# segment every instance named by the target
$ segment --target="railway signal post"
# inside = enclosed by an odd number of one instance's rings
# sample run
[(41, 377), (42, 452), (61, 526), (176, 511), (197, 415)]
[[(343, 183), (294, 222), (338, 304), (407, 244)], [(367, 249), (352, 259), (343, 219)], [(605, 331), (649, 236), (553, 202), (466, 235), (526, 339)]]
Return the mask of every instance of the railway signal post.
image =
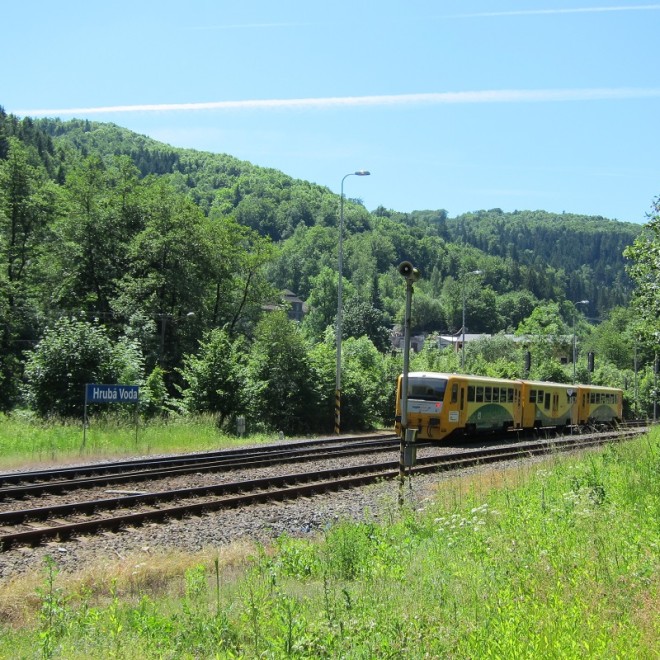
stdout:
[(399, 505), (403, 506), (403, 493), (405, 481), (405, 467), (414, 465), (416, 457), (415, 440), (416, 429), (408, 429), (407, 425), (408, 421), (408, 382), (411, 327), (411, 306), (413, 290), (413, 283), (419, 279), (420, 273), (410, 262), (404, 261), (398, 266), (399, 274), (406, 279), (406, 297), (404, 327), (404, 343), (401, 406), (400, 454), (399, 467)]

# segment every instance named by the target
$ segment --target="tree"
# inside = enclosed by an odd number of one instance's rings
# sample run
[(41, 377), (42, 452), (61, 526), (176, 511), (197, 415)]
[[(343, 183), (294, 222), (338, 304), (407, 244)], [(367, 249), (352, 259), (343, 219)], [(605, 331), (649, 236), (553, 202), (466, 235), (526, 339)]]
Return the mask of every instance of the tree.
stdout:
[(516, 335), (526, 335), (552, 337), (558, 338), (562, 335), (568, 334), (568, 330), (561, 316), (559, 304), (555, 302), (546, 302), (537, 306), (527, 318), (520, 322), (516, 330)]
[(62, 318), (53, 327), (46, 330), (43, 338), (29, 356), (25, 369), (25, 380), (24, 395), (28, 406), (44, 417), (54, 415), (65, 417), (82, 416), (84, 404), (84, 388), (87, 383), (139, 383), (143, 376), (143, 361), (138, 348), (135, 344), (125, 340), (113, 342), (104, 328), (98, 324), (71, 318)]
[(250, 334), (261, 312), (262, 306), (275, 298), (276, 290), (267, 279), (267, 268), (276, 257), (276, 250), (270, 239), (262, 237), (256, 232), (238, 224), (230, 218), (219, 217), (204, 223), (204, 239), (208, 245), (209, 263), (209, 286), (207, 298), (211, 326), (226, 326), (230, 336), (239, 333)]
[(199, 344), (199, 352), (195, 355), (186, 354), (183, 359), (183, 366), (178, 369), (185, 385), (178, 387), (182, 395), (183, 406), (190, 412), (210, 412), (218, 415), (217, 426), (222, 427), (226, 419), (236, 415), (241, 409), (244, 380), (244, 344), (242, 340), (232, 340), (226, 329), (214, 329), (207, 334)]
[[(317, 342), (323, 336), (327, 326), (334, 326), (337, 313), (338, 277), (336, 270), (329, 267), (323, 267), (317, 276), (311, 278), (312, 287), (307, 301), (309, 308), (309, 312), (303, 320), (303, 326), (307, 334)], [(345, 279), (343, 285), (343, 300), (348, 302), (354, 295), (354, 287)]]
[(0, 160), (0, 409), (9, 408), (16, 402), (21, 371), (21, 351), (33, 336), (39, 324), (38, 318), (42, 316), (41, 297), (39, 282), (39, 260), (43, 251), (48, 226), (56, 216), (58, 207), (58, 192), (55, 185), (47, 180), (44, 168), (33, 164), (35, 159), (28, 148), (15, 137), (7, 139), (7, 152), (5, 160)]
[(649, 222), (645, 225), (643, 233), (638, 236), (632, 245), (625, 249), (624, 256), (633, 263), (626, 268), (635, 285), (633, 302), (640, 318), (644, 320), (646, 328), (651, 335), (660, 331), (660, 196), (654, 200)]
[(344, 310), (342, 329), (343, 337), (352, 337), (356, 338), (367, 337), (379, 351), (383, 352), (389, 349), (390, 343), (387, 318), (383, 312), (375, 307), (372, 303), (354, 296), (347, 300)]
[(392, 372), (386, 368), (386, 359), (366, 336), (358, 338), (348, 338), (342, 345), (342, 361), (343, 367), (341, 416), (343, 429), (366, 430), (383, 421), (383, 412), (392, 406), (394, 393), (396, 386), (396, 376), (392, 381)]
[[(208, 288), (203, 285), (209, 282), (210, 258), (209, 242), (205, 240), (203, 227), (205, 220), (203, 214), (190, 200), (176, 192), (165, 182), (157, 181), (143, 191), (143, 209), (146, 219), (142, 230), (132, 237), (126, 251), (128, 263), (121, 278), (117, 282), (117, 291), (112, 300), (112, 308), (115, 314), (129, 324), (134, 320), (148, 324), (153, 330), (157, 321), (157, 333), (152, 336), (150, 346), (144, 346), (144, 350), (151, 353), (151, 362), (155, 361), (156, 355), (163, 369), (178, 364), (181, 354), (193, 345), (196, 315), (203, 307)], [(130, 329), (133, 334), (141, 335), (140, 329)]]
[(85, 312), (91, 317), (98, 316), (106, 320), (111, 316), (110, 303), (116, 293), (116, 281), (126, 267), (126, 243), (130, 236), (123, 225), (110, 188), (107, 169), (100, 156), (90, 156), (68, 175), (65, 191), (67, 205), (65, 214), (52, 226), (53, 239), (50, 244), (46, 265), (48, 269), (53, 301), (57, 306)]
[(246, 372), (246, 384), (245, 388), (249, 418), (265, 429), (282, 431), (287, 434), (302, 433), (318, 428), (318, 397), (306, 343), (297, 323), (290, 321), (285, 312), (277, 311), (266, 314), (256, 327), (255, 340), (250, 350)]

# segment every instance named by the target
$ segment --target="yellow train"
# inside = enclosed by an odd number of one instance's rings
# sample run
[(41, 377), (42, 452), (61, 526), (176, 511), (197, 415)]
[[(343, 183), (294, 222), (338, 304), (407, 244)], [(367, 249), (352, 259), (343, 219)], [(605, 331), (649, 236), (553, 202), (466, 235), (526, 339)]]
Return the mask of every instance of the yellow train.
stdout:
[[(512, 380), (469, 375), (431, 372), (410, 372), (408, 378), (407, 427), (417, 429), (417, 439), (423, 441), (437, 441), (473, 436), (488, 432), (545, 428), (563, 429), (571, 426), (594, 425), (615, 425), (622, 420), (623, 394), (621, 389), (590, 385), (575, 385), (523, 380)], [(403, 376), (398, 377), (396, 399), (396, 431), (401, 432), (401, 401)]]

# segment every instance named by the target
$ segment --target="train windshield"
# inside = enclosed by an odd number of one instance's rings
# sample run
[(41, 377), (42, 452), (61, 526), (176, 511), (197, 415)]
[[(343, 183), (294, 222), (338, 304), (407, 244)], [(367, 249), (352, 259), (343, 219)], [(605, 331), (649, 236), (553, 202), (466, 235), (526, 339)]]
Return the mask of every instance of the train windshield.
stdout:
[(440, 378), (426, 378), (410, 377), (408, 383), (408, 395), (409, 399), (423, 400), (428, 401), (443, 401), (448, 379)]

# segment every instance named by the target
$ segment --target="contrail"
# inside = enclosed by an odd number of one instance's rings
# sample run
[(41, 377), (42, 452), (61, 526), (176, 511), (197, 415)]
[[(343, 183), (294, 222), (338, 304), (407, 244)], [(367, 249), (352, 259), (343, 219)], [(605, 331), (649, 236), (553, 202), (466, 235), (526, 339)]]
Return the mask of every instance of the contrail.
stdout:
[(632, 11), (660, 10), (660, 4), (652, 4), (650, 5), (642, 5), (589, 7), (575, 8), (553, 9), (519, 10), (505, 11), (483, 12), (453, 15), (446, 18), (466, 18), (489, 17), (519, 16), (534, 15), (546, 15), (565, 14), (588, 13), (615, 12)]
[(581, 89), (513, 90), (496, 90), (368, 96), (306, 98), (298, 99), (267, 99), (189, 103), (146, 104), (46, 109), (24, 109), (13, 111), (18, 116), (58, 116), (67, 115), (82, 116), (100, 114), (147, 113), (243, 110), (314, 109), (348, 108), (355, 107), (382, 107), (408, 105), (434, 105), (502, 103), (593, 101), (655, 98), (660, 97), (660, 88), (585, 88)]

